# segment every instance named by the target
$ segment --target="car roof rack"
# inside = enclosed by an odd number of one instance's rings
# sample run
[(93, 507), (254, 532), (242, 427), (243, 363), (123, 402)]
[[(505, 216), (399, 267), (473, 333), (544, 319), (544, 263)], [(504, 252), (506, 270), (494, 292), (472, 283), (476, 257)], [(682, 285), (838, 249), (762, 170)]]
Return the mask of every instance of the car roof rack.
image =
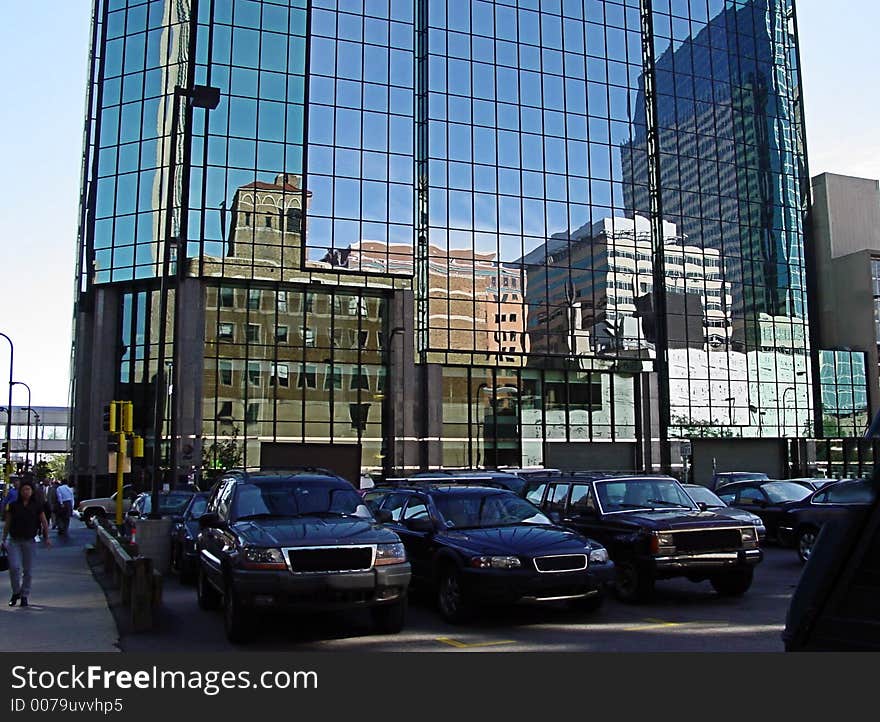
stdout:
[(324, 467), (313, 466), (309, 465), (285, 465), (283, 466), (269, 466), (237, 467), (230, 469), (226, 473), (235, 473), (251, 475), (258, 474), (278, 475), (313, 474), (330, 475), (330, 476), (342, 478), (338, 473)]

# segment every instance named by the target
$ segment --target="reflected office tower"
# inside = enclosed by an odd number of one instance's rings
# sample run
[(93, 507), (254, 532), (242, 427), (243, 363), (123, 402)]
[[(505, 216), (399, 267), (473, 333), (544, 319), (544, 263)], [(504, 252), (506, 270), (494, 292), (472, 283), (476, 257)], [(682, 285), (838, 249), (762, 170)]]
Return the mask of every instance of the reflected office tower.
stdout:
[[(568, 234), (558, 234), (547, 243), (547, 257), (538, 257), (545, 252), (542, 248), (523, 259), (531, 274), (527, 280), (527, 306), (533, 297), (549, 299), (549, 315), (529, 317), (529, 333), (533, 350), (565, 355), (582, 363), (590, 363), (590, 356), (655, 358), (656, 320), (653, 315), (654, 253), (649, 219), (639, 216), (631, 219), (622, 217), (606, 218)], [(719, 251), (691, 245), (677, 235), (674, 224), (663, 223), (665, 283), (670, 348), (722, 349), (728, 345), (732, 331), (729, 313), (731, 298), (720, 267)]]
[[(812, 399), (804, 297), (802, 169), (804, 165), (796, 50), (790, 1), (577, 0), (560, 2), (365, 0), (95, 0), (78, 259), (72, 401), (76, 468), (108, 471), (97, 412), (110, 399), (133, 399), (136, 428), (159, 458), (160, 475), (207, 475), (228, 464), (329, 464), (353, 480), (362, 472), (387, 474), (447, 466), (547, 464), (583, 468), (669, 468), (667, 436), (808, 436)], [(198, 101), (217, 93), (217, 106)]]

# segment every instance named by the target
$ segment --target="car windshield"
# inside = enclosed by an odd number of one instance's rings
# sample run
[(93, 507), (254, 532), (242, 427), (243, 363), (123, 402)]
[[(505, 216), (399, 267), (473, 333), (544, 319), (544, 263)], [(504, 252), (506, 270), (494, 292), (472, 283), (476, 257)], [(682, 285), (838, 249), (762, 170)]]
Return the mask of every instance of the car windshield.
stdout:
[(812, 493), (811, 490), (802, 485), (786, 481), (773, 481), (762, 485), (762, 489), (764, 490), (771, 502), (776, 503), (791, 501), (800, 501)]
[[(191, 493), (179, 493), (173, 492), (159, 495), (159, 515), (182, 515), (193, 494)], [(152, 509), (152, 498), (150, 494), (144, 497), (143, 509), (145, 514), (150, 514)]]
[(372, 515), (361, 497), (350, 485), (334, 480), (312, 480), (305, 482), (293, 479), (282, 481), (247, 483), (239, 486), (233, 503), (232, 518), (236, 520), (263, 517), (340, 516), (353, 516), (370, 519)]
[(725, 503), (715, 494), (707, 488), (699, 486), (695, 487), (689, 487), (685, 490), (695, 503), (704, 503), (709, 508), (726, 507)]
[(684, 509), (693, 510), (697, 508), (695, 504), (678, 482), (673, 479), (650, 478), (640, 479), (612, 479), (596, 482), (596, 488), (600, 504), (604, 513), (627, 511), (638, 509)]
[(510, 492), (488, 492), (484, 494), (443, 494), (435, 497), (435, 503), (442, 520), (448, 528), (480, 528), (526, 524), (552, 524), (549, 518), (542, 513), (538, 508)]

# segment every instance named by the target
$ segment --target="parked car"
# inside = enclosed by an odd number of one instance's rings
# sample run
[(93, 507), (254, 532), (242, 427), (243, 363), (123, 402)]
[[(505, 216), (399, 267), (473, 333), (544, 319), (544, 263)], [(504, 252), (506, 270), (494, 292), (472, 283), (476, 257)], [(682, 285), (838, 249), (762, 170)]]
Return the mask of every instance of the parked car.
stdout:
[(616, 568), (616, 589), (619, 597), (626, 602), (642, 601), (651, 597), (657, 580), (684, 576), (692, 581), (709, 580), (716, 591), (723, 595), (740, 596), (751, 587), (754, 567), (763, 559), (756, 526), (699, 507), (675, 478), (658, 475), (605, 476), (581, 474), (548, 481), (532, 481), (526, 495), (548, 514), (558, 515), (562, 524), (595, 540), (606, 547)]
[(491, 486), (509, 490), (521, 495), (522, 490), (526, 487), (526, 479), (515, 474), (505, 471), (481, 470), (443, 470), (420, 472), (404, 478), (389, 479), (387, 483), (394, 484), (428, 483), (478, 485)]
[[(84, 522), (88, 528), (94, 528), (96, 519), (108, 517), (115, 518), (117, 491), (108, 497), (86, 499), (79, 502), (74, 511), (74, 515)], [(127, 513), (137, 495), (132, 485), (124, 485), (123, 490), (123, 514)]]
[(682, 484), (683, 487), (698, 506), (705, 508), (723, 516), (754, 525), (758, 531), (759, 542), (764, 540), (766, 536), (766, 528), (761, 517), (746, 510), (730, 506), (709, 489), (701, 485), (691, 484)]
[(613, 577), (613, 564), (609, 562), (607, 551), (598, 543), (555, 524), (536, 507), (509, 490), (493, 487), (440, 484), (418, 484), (408, 487), (385, 487), (368, 491), (364, 499), (376, 512), (390, 518), (387, 525), (400, 535), (412, 565), (414, 583), (435, 592), (439, 610), (444, 619), (453, 623), (464, 621), (481, 605), (568, 600), (570, 604), (585, 611), (595, 611), (603, 603), (603, 585)]
[(790, 481), (806, 485), (813, 490), (818, 490), (830, 484), (836, 483), (837, 479), (830, 479), (822, 477), (796, 477), (787, 480)]
[(249, 639), (256, 611), (334, 610), (369, 607), (375, 627), (383, 633), (398, 633), (404, 626), (411, 570), (400, 536), (379, 524), (350, 482), (328, 471), (282, 471), (238, 470), (224, 473), (210, 495), (205, 513), (200, 517), (196, 549), (198, 553), (197, 595), (200, 608), (213, 609), (223, 603), (225, 632), (230, 641), (241, 642)]
[(755, 472), (732, 471), (730, 472), (714, 472), (710, 484), (710, 489), (716, 490), (725, 485), (740, 481), (754, 481), (769, 480), (769, 476), (765, 473)]
[(819, 490), (800, 501), (789, 505), (779, 519), (778, 534), (780, 544), (795, 548), (801, 561), (805, 563), (810, 557), (820, 531), (825, 522), (831, 520), (839, 520), (844, 521), (871, 505), (875, 497), (873, 486), (867, 479), (858, 478), (838, 481)]
[(717, 494), (726, 504), (749, 511), (761, 517), (766, 528), (767, 539), (778, 542), (778, 533), (779, 519), (788, 506), (809, 496), (813, 492), (807, 486), (786, 480), (777, 480), (759, 481), (745, 481), (728, 484), (717, 490)]
[(182, 513), (174, 517), (171, 532), (171, 569), (178, 573), (181, 583), (187, 583), (194, 580), (198, 564), (198, 557), (195, 546), (195, 541), (199, 531), (199, 519), (206, 510), (209, 492), (197, 492), (191, 496)]
[[(152, 492), (143, 492), (136, 497), (124, 518), (123, 525), (123, 536), (131, 541), (136, 543), (135, 532), (137, 520), (150, 517), (152, 510)], [(176, 517), (181, 515), (195, 493), (187, 490), (159, 492), (159, 517)]]

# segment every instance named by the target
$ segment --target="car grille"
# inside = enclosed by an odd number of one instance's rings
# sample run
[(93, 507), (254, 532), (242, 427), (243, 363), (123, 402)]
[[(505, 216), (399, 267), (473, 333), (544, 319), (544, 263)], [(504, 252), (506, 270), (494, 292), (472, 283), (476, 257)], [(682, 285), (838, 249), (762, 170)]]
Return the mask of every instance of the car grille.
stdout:
[(682, 531), (673, 532), (674, 543), (677, 552), (706, 552), (742, 548), (742, 538), (739, 529), (735, 528), (729, 529), (717, 529)]
[(298, 573), (360, 571), (370, 570), (373, 563), (373, 547), (364, 547), (339, 547), (297, 548), (287, 550), (291, 571)]
[(560, 572), (584, 570), (587, 566), (587, 557), (583, 554), (575, 554), (573, 555), (562, 555), (538, 557), (534, 558), (535, 566), (539, 572)]

